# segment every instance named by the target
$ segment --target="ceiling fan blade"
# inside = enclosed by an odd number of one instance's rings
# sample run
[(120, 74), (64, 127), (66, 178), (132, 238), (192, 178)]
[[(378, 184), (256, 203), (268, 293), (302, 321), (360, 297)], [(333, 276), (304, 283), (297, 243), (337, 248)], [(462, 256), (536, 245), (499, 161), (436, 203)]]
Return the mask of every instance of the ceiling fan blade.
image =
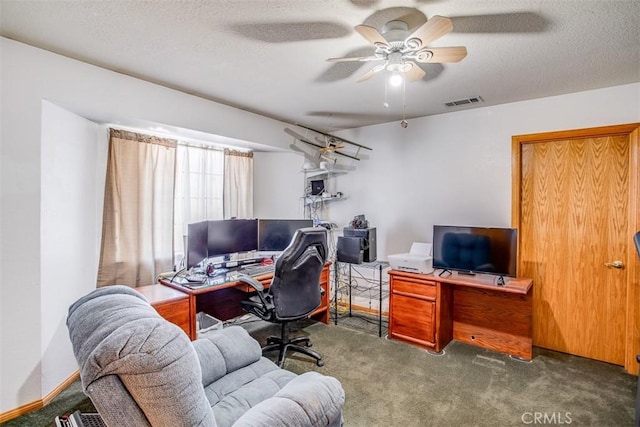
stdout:
[(383, 60), (384, 58), (383, 57), (373, 56), (370, 56), (366, 57), (350, 57), (332, 58), (328, 58), (327, 61), (330, 62), (347, 62), (354, 61), (365, 62), (370, 61)]
[(384, 47), (389, 48), (390, 46), (388, 42), (380, 33), (376, 28), (366, 25), (356, 25), (355, 30), (376, 47)]
[(376, 66), (366, 73), (359, 79), (357, 81), (358, 83), (369, 79), (378, 72), (384, 69), (386, 62), (385, 64), (381, 64)]
[(441, 37), (449, 32), (453, 29), (452, 21), (449, 18), (435, 15), (419, 28), (405, 40), (405, 45), (413, 49), (418, 49)]
[(458, 62), (467, 56), (467, 49), (463, 46), (457, 46), (455, 47), (448, 47), (430, 48), (423, 50), (426, 51), (424, 55), (421, 55), (422, 52), (418, 52), (416, 56), (416, 61), (419, 63), (447, 63)]
[(408, 62), (412, 65), (410, 69), (404, 73), (406, 80), (411, 81), (416, 81), (422, 79), (426, 74), (423, 69), (416, 64), (412, 62)]

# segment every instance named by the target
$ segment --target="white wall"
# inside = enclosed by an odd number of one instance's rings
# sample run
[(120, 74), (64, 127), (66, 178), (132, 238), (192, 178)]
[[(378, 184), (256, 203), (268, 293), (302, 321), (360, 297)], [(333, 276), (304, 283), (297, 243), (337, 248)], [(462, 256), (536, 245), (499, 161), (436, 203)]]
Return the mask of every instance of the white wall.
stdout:
[[(100, 138), (94, 135), (93, 127), (69, 111), (88, 118), (107, 117), (113, 122), (123, 118), (160, 124), (283, 148), (290, 142), (283, 134), (283, 123), (86, 64), (0, 37), (1, 124), (0, 129), (0, 373), (0, 414), (38, 401), (70, 374), (69, 367), (75, 362), (69, 358), (70, 349), (62, 350), (64, 327), (60, 322), (67, 315), (67, 302), (77, 297), (87, 284), (83, 281), (95, 275), (95, 247), (99, 244), (92, 222), (100, 208), (94, 205), (94, 196), (101, 184), (96, 177), (101, 173)], [(68, 184), (87, 171), (91, 174), (84, 182), (73, 184), (78, 197), (60, 211), (59, 197), (66, 198), (69, 194), (59, 184)], [(86, 249), (79, 265), (67, 264), (60, 266), (64, 275), (77, 274), (78, 280), (53, 276), (58, 261), (73, 263), (74, 256)], [(73, 223), (57, 230), (63, 216), (81, 220), (76, 231)], [(49, 163), (52, 156), (66, 167), (58, 169)], [(90, 136), (98, 146), (89, 148), (84, 146)], [(59, 138), (59, 132), (71, 132), (71, 139)], [(59, 129), (53, 117), (62, 119)], [(78, 238), (84, 231), (86, 240)]]
[[(336, 178), (338, 190), (343, 192), (347, 198), (343, 201), (330, 203), (327, 218), (344, 228), (356, 214), (365, 214), (371, 225), (377, 228), (378, 244), (378, 259), (386, 259), (387, 254), (407, 252), (412, 241), (431, 241), (433, 224), (463, 224), (489, 226), (509, 226), (511, 222), (511, 139), (513, 135), (640, 122), (640, 83), (535, 100), (469, 110), (410, 120), (405, 130), (397, 122), (344, 131), (341, 136), (373, 148), (369, 159), (357, 162), (357, 171)], [(269, 172), (254, 176), (263, 188), (277, 186)], [(267, 216), (270, 208), (256, 202), (257, 208)], [(271, 154), (271, 165), (279, 164), (278, 154)], [(289, 179), (301, 181), (300, 174), (292, 171)], [(290, 201), (300, 196), (298, 192), (292, 192)], [(287, 181), (285, 176), (277, 176), (280, 182)]]
[(270, 152), (254, 152), (254, 216), (258, 218), (274, 218), (293, 219), (304, 218), (305, 214), (302, 197), (304, 193), (304, 174), (301, 172), (305, 157), (296, 153)]
[(66, 312), (60, 308), (68, 307), (78, 298), (96, 287), (96, 273), (99, 260), (102, 219), (108, 138), (107, 129), (44, 100), (42, 104), (41, 155), (41, 234), (40, 254), (41, 270), (40, 290), (41, 308), (41, 358), (42, 394), (45, 395), (62, 383), (78, 369), (72, 352), (66, 324)]

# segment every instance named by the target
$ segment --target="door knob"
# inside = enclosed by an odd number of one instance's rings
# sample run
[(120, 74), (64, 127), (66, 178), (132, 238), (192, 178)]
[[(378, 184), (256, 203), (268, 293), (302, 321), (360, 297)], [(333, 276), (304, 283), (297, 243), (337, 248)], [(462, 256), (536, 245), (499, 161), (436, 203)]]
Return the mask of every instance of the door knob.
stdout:
[(616, 260), (617, 261), (609, 262), (605, 263), (605, 266), (609, 268), (623, 269), (624, 268), (624, 264), (622, 261)]

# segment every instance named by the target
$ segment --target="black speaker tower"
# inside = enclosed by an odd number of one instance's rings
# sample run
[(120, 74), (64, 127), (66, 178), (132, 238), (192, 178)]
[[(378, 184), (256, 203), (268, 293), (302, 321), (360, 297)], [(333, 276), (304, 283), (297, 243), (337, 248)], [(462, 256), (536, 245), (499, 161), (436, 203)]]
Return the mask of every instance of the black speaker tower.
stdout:
[(377, 256), (376, 245), (377, 245), (376, 232), (376, 228), (357, 228), (345, 227), (343, 230), (343, 234), (345, 238), (360, 238), (361, 248), (363, 253), (362, 258), (363, 262), (372, 262), (376, 260)]

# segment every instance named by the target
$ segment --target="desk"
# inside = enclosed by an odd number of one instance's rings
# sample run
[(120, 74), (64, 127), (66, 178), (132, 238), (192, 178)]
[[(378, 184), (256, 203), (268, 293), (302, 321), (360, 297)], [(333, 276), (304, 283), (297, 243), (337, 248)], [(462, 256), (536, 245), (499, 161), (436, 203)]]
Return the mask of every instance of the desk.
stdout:
[(430, 274), (425, 275), (392, 270), (388, 272), (390, 277), (389, 313), (389, 337), (439, 352), (453, 339), (474, 345), (506, 353), (527, 360), (532, 359), (532, 280), (524, 278), (510, 278), (504, 286), (494, 284), (495, 280), (494, 276), (467, 276), (454, 273), (447, 277)]
[[(247, 314), (242, 310), (240, 302), (248, 298), (249, 294), (255, 291), (250, 286), (236, 281), (231, 281), (212, 286), (195, 289), (190, 289), (164, 278), (159, 281), (161, 285), (169, 287), (188, 295), (189, 306), (190, 338), (195, 340), (197, 335), (196, 316), (197, 312), (204, 312), (222, 321), (232, 319)], [(329, 299), (328, 288), (329, 264), (327, 264), (322, 271), (320, 279), (320, 285), (323, 289), (321, 305), (312, 313), (312, 317), (326, 324), (329, 324)], [(268, 273), (254, 277), (267, 288), (270, 284), (274, 273)]]
[(191, 314), (188, 295), (184, 293), (166, 286), (156, 284), (134, 288), (142, 294), (163, 318), (177, 325), (183, 329), (187, 335), (192, 336), (191, 321), (190, 322)]

